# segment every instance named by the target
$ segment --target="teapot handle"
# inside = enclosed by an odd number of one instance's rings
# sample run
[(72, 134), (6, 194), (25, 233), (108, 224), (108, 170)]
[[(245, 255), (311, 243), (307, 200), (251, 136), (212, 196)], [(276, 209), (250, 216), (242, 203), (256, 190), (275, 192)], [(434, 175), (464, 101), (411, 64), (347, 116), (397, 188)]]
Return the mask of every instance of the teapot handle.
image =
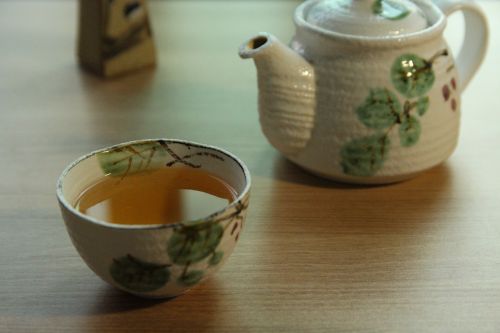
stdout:
[(464, 90), (480, 66), (485, 56), (487, 47), (489, 34), (487, 20), (482, 10), (477, 4), (470, 0), (434, 0), (434, 2), (443, 12), (447, 17), (457, 11), (462, 11), (464, 16), (465, 28), (464, 40), (457, 59), (457, 67), (460, 80), (461, 91)]

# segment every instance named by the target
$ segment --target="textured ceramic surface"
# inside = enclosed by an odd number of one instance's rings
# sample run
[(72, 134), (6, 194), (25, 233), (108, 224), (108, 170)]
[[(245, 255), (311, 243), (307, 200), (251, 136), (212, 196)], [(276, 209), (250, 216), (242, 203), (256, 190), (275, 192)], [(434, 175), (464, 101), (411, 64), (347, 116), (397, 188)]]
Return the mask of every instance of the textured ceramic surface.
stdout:
[[(260, 122), (264, 133), (272, 145), (292, 161), (313, 173), (340, 181), (359, 183), (387, 183), (409, 178), (446, 160), (454, 150), (458, 139), (460, 116), (460, 95), (479, 66), (485, 54), (488, 36), (486, 20), (481, 11), (474, 3), (467, 1), (436, 1), (436, 4), (423, 0), (412, 1), (429, 21), (426, 29), (396, 36), (389, 35), (372, 37), (367, 34), (353, 35), (324, 29), (307, 21), (308, 13), (325, 0), (309, 0), (295, 10), (296, 34), (288, 48), (269, 33), (261, 33), (242, 45), (239, 52), (241, 57), (254, 59), (258, 73)], [(466, 29), (464, 44), (456, 63), (443, 36), (447, 15), (461, 9), (465, 15)]]
[(318, 1), (311, 5), (305, 13), (304, 18), (309, 24), (328, 31), (335, 31), (339, 33), (354, 35), (375, 36), (402, 35), (401, 34), (416, 32), (425, 29), (428, 25), (427, 19), (421, 9), (409, 0), (325, 0)]
[[(131, 142), (94, 152), (75, 161), (62, 173), (57, 185), (57, 195), (67, 229), (73, 243), (81, 256), (90, 268), (105, 281), (118, 288), (130, 293), (146, 297), (172, 297), (180, 294), (205, 279), (220, 268), (232, 252), (242, 230), (249, 201), (250, 175), (244, 164), (233, 155), (219, 148), (176, 140), (157, 139)], [(132, 173), (165, 167), (172, 168), (201, 168), (221, 178), (237, 191), (237, 198), (224, 209), (202, 219), (167, 225), (120, 225), (104, 222), (82, 214), (74, 208), (75, 202), (82, 191), (106, 175), (123, 178)]]

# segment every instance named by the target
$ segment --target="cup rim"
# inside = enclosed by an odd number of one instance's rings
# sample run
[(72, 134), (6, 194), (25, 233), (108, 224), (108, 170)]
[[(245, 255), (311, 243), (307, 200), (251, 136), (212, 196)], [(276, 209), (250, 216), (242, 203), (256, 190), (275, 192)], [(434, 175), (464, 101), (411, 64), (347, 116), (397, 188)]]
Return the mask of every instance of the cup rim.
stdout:
[[(234, 207), (242, 205), (242, 201), (249, 192), (251, 185), (251, 175), (246, 165), (238, 157), (226, 150), (215, 146), (179, 139), (154, 138), (152, 139), (141, 139), (129, 141), (110, 146), (95, 150), (85, 155), (81, 156), (69, 164), (62, 172), (58, 178), (56, 185), (56, 193), (59, 203), (68, 211), (86, 221), (100, 226), (117, 229), (142, 230), (152, 230), (170, 228), (177, 228), (183, 226), (197, 226), (208, 223), (215, 217), (221, 215), (226, 211)], [(117, 224), (98, 219), (88, 215), (83, 214), (67, 201), (62, 190), (64, 181), (69, 172), (77, 165), (82, 162), (101, 152), (116, 148), (134, 144), (139, 144), (157, 141), (162, 140), (168, 143), (175, 143), (184, 144), (196, 147), (214, 150), (227, 156), (235, 161), (242, 171), (246, 182), (245, 186), (241, 192), (236, 198), (223, 208), (216, 211), (204, 217), (198, 219), (181, 221), (175, 223), (165, 224), (155, 224), (135, 225)]]

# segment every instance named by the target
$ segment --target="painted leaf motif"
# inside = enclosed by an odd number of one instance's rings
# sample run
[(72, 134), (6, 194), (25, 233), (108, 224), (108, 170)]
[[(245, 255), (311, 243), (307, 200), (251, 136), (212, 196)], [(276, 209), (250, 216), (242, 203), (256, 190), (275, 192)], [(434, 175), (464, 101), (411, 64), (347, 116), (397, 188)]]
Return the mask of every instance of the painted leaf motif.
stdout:
[(372, 5), (372, 12), (377, 15), (382, 13), (383, 9), (382, 4), (382, 0), (375, 0)]
[(382, 167), (387, 155), (390, 145), (390, 141), (386, 135), (382, 134), (377, 134), (370, 136), (352, 140), (344, 145), (341, 150), (341, 163), (344, 173), (356, 176), (372, 176)]
[(421, 131), (421, 127), (419, 121), (416, 117), (410, 115), (405, 117), (402, 122), (399, 128), (399, 134), (401, 145), (405, 147), (409, 147), (414, 145), (418, 142), (420, 135)]
[(426, 97), (421, 97), (417, 102), (417, 111), (420, 116), (422, 116), (427, 112), (429, 105), (429, 97), (425, 96)]
[(201, 224), (203, 225), (185, 226), (174, 231), (174, 232), (168, 243), (167, 250), (170, 257), (177, 264), (186, 264), (198, 262), (206, 258), (215, 251), (223, 235), (223, 228), (218, 224)]
[(399, 92), (408, 98), (411, 98), (423, 95), (429, 91), (435, 80), (434, 72), (432, 68), (432, 64), (419, 56), (412, 54), (405, 54), (396, 59), (391, 68), (391, 76), (393, 84)]
[(133, 173), (153, 167), (161, 164), (166, 154), (165, 150), (161, 146), (158, 142), (147, 142), (139, 144), (131, 145), (121, 147), (117, 147), (97, 154), (97, 158), (104, 173), (114, 176), (121, 176)]
[(362, 104), (357, 108), (356, 112), (360, 120), (365, 126), (376, 129), (384, 129), (396, 123), (400, 116), (401, 112), (401, 105), (394, 93), (385, 88), (375, 88), (370, 91), (369, 95)]
[(186, 272), (188, 273), (182, 275), (178, 278), (178, 282), (187, 286), (192, 286), (199, 282), (202, 278), (204, 273), (200, 270), (193, 270), (189, 272)]
[(211, 266), (215, 266), (215, 265), (219, 264), (223, 257), (223, 252), (221, 251), (217, 251), (216, 253), (215, 251), (209, 261), (209, 265)]
[(145, 292), (157, 290), (165, 285), (168, 281), (170, 277), (170, 272), (167, 265), (160, 265), (143, 261), (129, 254), (129, 255), (113, 260), (110, 269), (110, 273), (113, 279), (120, 285), (127, 289), (138, 292)]
[(390, 20), (398, 20), (402, 19), (407, 16), (410, 12), (403, 4), (395, 1), (389, 0), (375, 0), (372, 6), (372, 12), (377, 15), (378, 15)]

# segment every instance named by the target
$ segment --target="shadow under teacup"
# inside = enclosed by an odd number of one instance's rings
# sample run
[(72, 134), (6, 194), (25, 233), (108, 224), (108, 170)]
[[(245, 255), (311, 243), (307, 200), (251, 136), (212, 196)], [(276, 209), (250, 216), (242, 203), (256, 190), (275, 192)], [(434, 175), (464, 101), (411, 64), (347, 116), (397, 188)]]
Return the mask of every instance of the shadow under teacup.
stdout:
[[(103, 280), (120, 289), (139, 296), (159, 298), (177, 296), (198, 283), (219, 269), (233, 251), (244, 222), (249, 200), (250, 176), (248, 169), (237, 157), (222, 149), (206, 145), (178, 140), (160, 139), (151, 139), (129, 142), (92, 152), (70, 164), (62, 173), (57, 183), (57, 196), (68, 232), (75, 247), (88, 266)], [(107, 177), (126, 177), (132, 174), (162, 168), (194, 168), (205, 171), (221, 179), (236, 192), (235, 199), (222, 209), (200, 219), (170, 224), (138, 225), (115, 224), (100, 220), (80, 212), (75, 206), (81, 194), (92, 185)]]

